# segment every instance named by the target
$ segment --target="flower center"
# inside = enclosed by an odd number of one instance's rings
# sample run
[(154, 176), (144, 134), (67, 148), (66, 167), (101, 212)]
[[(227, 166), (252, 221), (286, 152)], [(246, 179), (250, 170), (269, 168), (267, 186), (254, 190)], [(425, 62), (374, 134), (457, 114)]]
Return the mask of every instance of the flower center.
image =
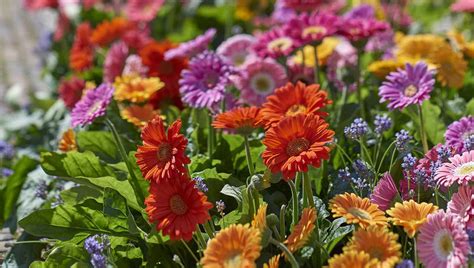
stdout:
[(272, 41), (267, 45), (267, 49), (271, 51), (284, 51), (290, 49), (293, 43), (291, 39), (287, 37), (280, 37), (282, 38), (278, 38)]
[(266, 96), (267, 95), (271, 92), (272, 92), (275, 87), (275, 83), (272, 78), (269, 74), (261, 73), (254, 75), (250, 82), (251, 87), (255, 90), (257, 94)]
[(437, 256), (441, 259), (446, 259), (450, 255), (454, 248), (453, 241), (452, 237), (451, 236), (447, 230), (443, 229), (436, 233), (434, 238), (435, 246), (435, 252)]
[(243, 267), (244, 262), (240, 253), (241, 252), (231, 255), (225, 262), (225, 263), (224, 267), (231, 268), (236, 268)]
[(317, 26), (312, 26), (304, 29), (302, 33), (302, 37), (305, 38), (309, 36), (316, 35), (324, 35), (328, 32), (327, 31), (325, 27)]
[(469, 162), (462, 165), (457, 168), (456, 168), (455, 172), (457, 175), (464, 176), (471, 174), (473, 174), (474, 176), (474, 162)]
[(474, 135), (474, 130), (469, 130), (471, 131), (467, 131), (462, 134), (462, 139), (465, 140), (469, 138)]
[(294, 116), (298, 114), (304, 114), (306, 111), (306, 106), (305, 106), (301, 104), (296, 104), (292, 106), (286, 111), (286, 115), (289, 116)]
[(187, 205), (181, 197), (182, 196), (177, 195), (173, 195), (170, 199), (169, 202), (170, 208), (173, 213), (178, 215), (182, 215), (186, 213), (188, 209)]
[(171, 145), (167, 143), (163, 143), (159, 145), (157, 149), (157, 157), (159, 162), (168, 162), (170, 159), (172, 155), (171, 150)]
[(372, 216), (366, 211), (361, 209), (352, 207), (348, 211), (349, 213), (358, 218), (361, 218), (367, 220), (372, 220)]
[(207, 89), (211, 89), (215, 87), (219, 80), (219, 77), (217, 73), (213, 72), (209, 72), (204, 78), (203, 80), (204, 84), (207, 88)]
[(302, 152), (308, 150), (310, 146), (310, 142), (305, 138), (296, 138), (288, 143), (286, 150), (287, 154), (291, 156), (296, 156), (300, 154)]
[(383, 260), (384, 258), (384, 250), (380, 248), (371, 248), (370, 251), (370, 256), (379, 260)]
[(93, 115), (99, 110), (101, 106), (101, 102), (99, 101), (96, 102), (90, 107), (88, 111), (88, 115)]
[(245, 53), (236, 53), (232, 58), (232, 60), (235, 66), (237, 66), (237, 67), (242, 65), (245, 61), (247, 56)]
[(418, 89), (413, 85), (409, 85), (409, 86), (405, 88), (404, 93), (404, 95), (408, 97), (412, 97), (417, 93)]

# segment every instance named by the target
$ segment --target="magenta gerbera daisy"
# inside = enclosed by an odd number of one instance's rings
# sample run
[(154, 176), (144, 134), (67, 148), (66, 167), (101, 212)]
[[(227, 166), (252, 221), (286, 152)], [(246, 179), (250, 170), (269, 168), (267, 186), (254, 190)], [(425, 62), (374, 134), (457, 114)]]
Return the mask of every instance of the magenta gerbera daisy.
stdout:
[(442, 210), (436, 213), (428, 215), (428, 221), (421, 226), (419, 234), (417, 238), (417, 249), (421, 262), (427, 267), (439, 268), (452, 267), (462, 267), (466, 264), (470, 250), (468, 236), (464, 229), (464, 224), (460, 224), (461, 219), (455, 214), (443, 212)]
[(244, 103), (252, 105), (261, 105), (265, 100), (268, 95), (272, 94), (275, 89), (284, 85), (287, 81), (286, 73), (284, 67), (271, 58), (263, 59), (256, 59), (248, 60), (248, 62), (242, 66), (242, 74), (235, 77), (235, 82), (236, 86), (241, 92), (240, 98), (242, 99)]
[(289, 8), (298, 11), (307, 11), (314, 10), (321, 6), (324, 2), (323, 0), (280, 0), (281, 5), (285, 8)]
[(368, 39), (378, 33), (383, 32), (389, 28), (389, 24), (385, 22), (379, 21), (375, 19), (365, 18), (345, 18), (341, 23), (342, 27), (339, 27), (339, 33), (350, 41), (354, 43), (355, 42), (364, 44)]
[(113, 83), (116, 77), (121, 76), (127, 58), (129, 53), (129, 49), (124, 42), (118, 42), (113, 44), (109, 50), (106, 56), (104, 63), (104, 81), (108, 83)]
[(285, 57), (290, 55), (294, 50), (300, 46), (297, 40), (293, 39), (288, 33), (285, 27), (276, 27), (271, 30), (267, 32), (263, 33), (257, 37), (257, 40), (253, 47), (253, 48), (257, 55), (263, 58), (269, 57), (274, 58)]
[(458, 192), (453, 195), (451, 199), (448, 203), (447, 211), (455, 214), (461, 217), (462, 221), (467, 224), (471, 220), (472, 222), (472, 204), (474, 201), (474, 186), (462, 186), (458, 188)]
[(385, 172), (382, 177), (375, 187), (370, 197), (372, 203), (377, 204), (381, 210), (385, 211), (390, 208), (392, 204), (398, 196), (398, 191), (396, 186), (390, 173)]
[(454, 184), (462, 185), (466, 185), (474, 180), (474, 150), (468, 151), (470, 152), (465, 152), (461, 155), (456, 155), (450, 158), (448, 162), (444, 163), (436, 172), (435, 180), (437, 181), (438, 185), (449, 187)]
[(216, 29), (210, 28), (203, 34), (189, 41), (182, 43), (177, 47), (169, 50), (165, 52), (164, 57), (167, 61), (171, 60), (175, 58), (191, 58), (206, 50), (213, 39), (216, 33)]
[(314, 43), (321, 42), (325, 37), (333, 35), (337, 32), (339, 25), (339, 21), (338, 17), (334, 15), (329, 13), (324, 13), (314, 12), (310, 14), (304, 13), (294, 18), (289, 22), (288, 27), (284, 27), (294, 39), (298, 41), (301, 45), (306, 44), (310, 44)]
[(457, 121), (454, 122), (449, 125), (445, 133), (446, 144), (455, 148), (458, 153), (459, 153), (465, 150), (464, 145), (464, 141), (468, 139), (472, 135), (474, 135), (474, 116), (466, 116)]
[(227, 39), (217, 48), (216, 52), (228, 60), (237, 67), (243, 65), (249, 57), (255, 56), (253, 52), (250, 48), (252, 47), (256, 40), (253, 36), (245, 34), (238, 34)]
[(388, 101), (388, 108), (393, 109), (403, 109), (412, 104), (420, 104), (425, 100), (430, 98), (430, 94), (436, 81), (433, 77), (433, 72), (429, 70), (425, 62), (420, 62), (414, 65), (406, 64), (405, 70), (399, 69), (398, 71), (390, 73), (386, 78), (379, 90), (380, 102)]
[(71, 113), (71, 121), (73, 127), (89, 125), (97, 118), (101, 116), (105, 115), (107, 107), (111, 101), (114, 91), (114, 89), (111, 84), (105, 83), (94, 89), (90, 90), (89, 89), (86, 93), (81, 99), (75, 106)]

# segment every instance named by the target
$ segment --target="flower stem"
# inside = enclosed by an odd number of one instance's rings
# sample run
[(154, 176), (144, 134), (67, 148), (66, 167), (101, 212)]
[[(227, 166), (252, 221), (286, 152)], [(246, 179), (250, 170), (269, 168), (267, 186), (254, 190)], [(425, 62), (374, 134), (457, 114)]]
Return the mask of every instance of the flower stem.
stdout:
[(321, 250), (320, 246), (321, 244), (319, 232), (319, 226), (318, 217), (316, 217), (315, 224), (315, 228), (314, 232), (315, 234), (315, 238), (317, 245), (315, 248), (315, 255), (313, 261), (314, 263), (314, 259), (316, 262), (316, 268), (318, 268), (322, 267), (321, 264)]
[(293, 181), (289, 179), (288, 183), (290, 187), (292, 195), (292, 226), (295, 226), (298, 222), (299, 211), (298, 202), (298, 194), (296, 190), (296, 187)]
[(245, 142), (245, 146), (246, 158), (250, 175), (250, 176), (254, 175), (255, 171), (254, 170), (254, 166), (251, 155), (250, 146), (249, 142), (248, 135), (245, 135), (244, 138)]
[(279, 228), (280, 234), (282, 234), (284, 236), (286, 232), (286, 223), (285, 219), (286, 209), (286, 205), (282, 205), (280, 210), (279, 221)]
[(141, 188), (139, 184), (138, 179), (135, 175), (132, 165), (129, 161), (128, 157), (120, 137), (113, 123), (107, 118), (105, 120), (106, 125), (108, 126), (112, 133), (122, 159), (125, 163), (130, 175), (130, 182), (134, 190), (137, 195), (139, 200), (138, 199), (139, 204), (143, 207), (145, 198)]
[(414, 236), (413, 241), (413, 246), (414, 244), (413, 248), (414, 252), (413, 251), (414, 255), (414, 267), (417, 268), (419, 267), (418, 259), (417, 250), (417, 246), (416, 239)]
[(252, 219), (255, 213), (254, 200), (252, 192), (252, 187), (250, 184), (247, 188), (248, 203), (249, 207), (249, 215)]
[(339, 124), (342, 113), (343, 108), (345, 105), (347, 101), (347, 97), (348, 87), (346, 86), (344, 86), (342, 93), (342, 98), (341, 96), (342, 102), (340, 106), (339, 106), (336, 119), (336, 124), (334, 125), (338, 125)]
[(285, 255), (290, 263), (292, 268), (298, 268), (299, 266), (294, 256), (284, 244), (276, 240), (272, 237), (270, 237), (270, 243), (271, 243), (280, 249)]
[(195, 255), (191, 249), (183, 239), (181, 239), (181, 241), (185, 247), (191, 255), (196, 262), (197, 264), (199, 261), (199, 260)]
[(314, 62), (315, 60), (314, 69), (314, 80), (316, 84), (320, 84), (321, 83), (320, 68), (318, 57), (317, 46), (313, 46), (314, 56)]
[(359, 47), (357, 50), (357, 64), (355, 77), (356, 79), (356, 84), (357, 96), (360, 107), (361, 116), (364, 120), (366, 118), (364, 104), (362, 97), (362, 92), (360, 80), (361, 80), (361, 50)]
[(304, 197), (305, 195), (308, 202), (309, 207), (315, 207), (315, 203), (314, 200), (313, 195), (310, 178), (309, 177), (308, 172), (304, 172), (303, 175), (303, 179)]
[(422, 109), (421, 105), (417, 105), (418, 109), (420, 124), (420, 136), (421, 136), (424, 153), (427, 153), (429, 149), (428, 146), (427, 138), (424, 123)]
[(209, 224), (209, 221), (205, 222), (203, 225), (204, 229), (208, 235), (210, 239), (214, 238), (214, 233), (212, 229)]
[(213, 156), (214, 146), (214, 129), (212, 125), (212, 116), (213, 115), (209, 114), (209, 120), (208, 137), (208, 153), (211, 164), (212, 167)]

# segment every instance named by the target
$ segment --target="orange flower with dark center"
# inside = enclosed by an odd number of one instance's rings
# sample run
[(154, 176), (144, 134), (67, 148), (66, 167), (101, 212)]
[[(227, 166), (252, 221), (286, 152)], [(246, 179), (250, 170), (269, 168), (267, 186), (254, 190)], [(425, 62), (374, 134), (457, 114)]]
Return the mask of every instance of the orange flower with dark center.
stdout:
[(249, 135), (252, 131), (258, 127), (258, 125), (256, 121), (259, 111), (257, 107), (251, 106), (253, 107), (239, 107), (234, 109), (217, 115), (212, 124), (213, 127), (217, 129), (225, 129), (234, 130), (238, 133), (244, 135)]
[(333, 141), (334, 131), (328, 129), (329, 125), (319, 116), (312, 114), (306, 115), (299, 114), (294, 116), (285, 118), (278, 124), (271, 128), (265, 133), (265, 137), (262, 143), (267, 147), (262, 156), (264, 162), (273, 173), (282, 172), (283, 176), (286, 180), (294, 178), (296, 172), (307, 172), (309, 164), (315, 167), (320, 167), (322, 160), (329, 159), (329, 153), (331, 149), (327, 144)]
[(77, 150), (77, 146), (75, 138), (75, 134), (73, 130), (72, 129), (68, 129), (67, 131), (63, 133), (62, 137), (59, 143), (58, 149), (63, 152), (65, 152)]
[(175, 58), (168, 61), (164, 60), (164, 55), (166, 51), (177, 46), (169, 41), (158, 42), (154, 41), (149, 43), (140, 50), (139, 54), (144, 65), (149, 69), (148, 76), (157, 76), (165, 83), (165, 87), (161, 90), (153, 94), (149, 102), (157, 109), (162, 104), (168, 102), (182, 108), (183, 106), (179, 91), (179, 82), (181, 71), (187, 68), (187, 59), (181, 58)]
[(151, 223), (156, 223), (156, 230), (162, 231), (163, 235), (169, 235), (171, 240), (176, 240), (183, 239), (188, 241), (192, 239), (192, 235), (196, 228), (197, 224), (202, 224), (210, 219), (209, 211), (212, 207), (211, 203), (207, 201), (207, 197), (195, 188), (195, 182), (179, 175), (172, 180), (162, 181), (159, 184), (152, 182), (149, 191), (150, 194), (145, 201), (148, 218)]
[(137, 153), (135, 155), (137, 159), (137, 163), (145, 179), (152, 181), (160, 182), (164, 180), (171, 180), (175, 177), (188, 171), (185, 165), (190, 163), (190, 159), (185, 154), (187, 142), (186, 138), (179, 132), (182, 124), (180, 120), (175, 121), (166, 131), (163, 121), (160, 116), (156, 116), (142, 129), (141, 137), (143, 141), (143, 145), (138, 147)]
[(132, 24), (126, 19), (121, 17), (117, 17), (109, 21), (105, 21), (99, 24), (94, 30), (91, 36), (92, 43), (99, 46), (104, 47), (111, 43), (115, 40), (120, 38), (124, 33), (132, 27)]
[(92, 66), (94, 54), (94, 47), (91, 41), (92, 30), (89, 23), (85, 22), (80, 24), (77, 28), (74, 41), (69, 57), (69, 65), (72, 70), (80, 72), (89, 68)]
[(264, 124), (266, 128), (268, 128), (277, 123), (283, 118), (293, 116), (300, 114), (314, 114), (323, 117), (328, 116), (327, 112), (322, 111), (323, 108), (333, 102), (327, 98), (327, 93), (321, 90), (319, 85), (315, 84), (307, 86), (301, 82), (297, 82), (296, 85), (290, 83), (276, 90), (274, 94), (268, 97), (266, 102), (262, 106), (259, 116), (260, 122)]

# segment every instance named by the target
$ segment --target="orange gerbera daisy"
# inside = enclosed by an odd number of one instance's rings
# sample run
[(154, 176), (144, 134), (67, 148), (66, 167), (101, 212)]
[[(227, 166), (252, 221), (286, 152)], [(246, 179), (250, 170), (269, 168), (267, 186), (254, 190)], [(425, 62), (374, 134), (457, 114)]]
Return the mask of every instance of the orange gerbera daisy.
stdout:
[(181, 71), (187, 68), (188, 61), (184, 58), (174, 58), (171, 60), (164, 60), (164, 55), (167, 50), (177, 47), (176, 45), (168, 41), (162, 42), (151, 42), (144, 47), (138, 52), (144, 65), (148, 67), (149, 72), (148, 75), (159, 77), (165, 84), (164, 88), (151, 96), (150, 103), (157, 109), (164, 102), (170, 102), (180, 108), (183, 108), (179, 91), (179, 82)]
[(106, 46), (122, 36), (122, 34), (131, 28), (132, 24), (126, 19), (121, 17), (117, 17), (109, 21), (105, 21), (99, 24), (93, 31), (91, 36), (91, 40), (94, 44), (102, 47)]
[(263, 268), (278, 268), (280, 267), (279, 262), (280, 262), (281, 254), (277, 255), (276, 255), (269, 259), (268, 263), (265, 263), (263, 266)]
[(69, 65), (71, 69), (78, 72), (83, 71), (91, 67), (93, 62), (94, 52), (94, 47), (91, 41), (91, 36), (92, 30), (89, 23), (85, 22), (79, 25), (76, 30), (74, 41), (70, 52), (69, 59)]
[(314, 224), (317, 218), (317, 214), (315, 208), (304, 208), (302, 214), (301, 218), (297, 225), (294, 228), (292, 232), (288, 237), (285, 243), (290, 251), (294, 252), (302, 248), (308, 242), (309, 238), (315, 227)]
[(262, 143), (267, 147), (262, 156), (264, 162), (273, 173), (282, 172), (285, 179), (291, 179), (295, 177), (296, 172), (304, 172), (308, 171), (308, 165), (319, 167), (323, 159), (329, 159), (330, 148), (327, 144), (333, 141), (334, 132), (328, 129), (329, 125), (319, 116), (312, 114), (306, 116), (302, 113), (295, 116), (285, 118), (277, 125), (271, 128), (265, 133), (265, 137)]
[(349, 267), (354, 268), (374, 268), (378, 267), (379, 262), (375, 259), (371, 258), (369, 254), (365, 252), (347, 251), (342, 254), (336, 255), (329, 259), (328, 263), (330, 268), (345, 268)]
[(400, 250), (402, 246), (397, 242), (398, 238), (398, 235), (391, 232), (385, 227), (377, 226), (370, 226), (366, 229), (358, 229), (353, 235), (351, 240), (343, 250), (348, 252), (352, 251), (359, 252), (365, 252), (369, 254), (371, 258), (377, 259), (379, 263), (378, 267), (394, 267), (394, 265), (400, 261), (401, 254)]
[(255, 262), (260, 255), (261, 247), (261, 236), (258, 230), (248, 225), (233, 224), (222, 230), (209, 242), (202, 258), (201, 263), (204, 268), (217, 267), (244, 267), (249, 268), (256, 267)]
[(212, 207), (211, 203), (207, 201), (207, 196), (198, 190), (195, 186), (195, 182), (184, 177), (176, 176), (173, 181), (162, 181), (159, 184), (152, 182), (149, 189), (150, 194), (145, 201), (149, 221), (156, 224), (156, 230), (162, 231), (163, 235), (169, 235), (171, 240), (179, 240), (177, 239), (191, 240), (193, 233), (196, 229), (197, 224), (202, 224), (210, 219), (209, 211)]
[(358, 196), (353, 193), (345, 193), (335, 196), (330, 202), (330, 207), (334, 217), (344, 217), (349, 224), (359, 224), (362, 228), (366, 228), (371, 225), (375, 225), (386, 226), (388, 221), (384, 215), (384, 212), (380, 210), (376, 204), (372, 204), (368, 198), (362, 198)]
[(186, 137), (179, 133), (182, 123), (178, 120), (171, 124), (167, 131), (165, 131), (164, 123), (160, 116), (156, 116), (142, 129), (141, 137), (143, 141), (143, 145), (138, 147), (137, 153), (135, 155), (137, 159), (137, 163), (145, 179), (158, 182), (165, 179), (171, 179), (178, 174), (188, 172), (185, 165), (190, 163), (190, 159), (185, 155), (185, 151), (187, 143)]
[(116, 100), (121, 101), (129, 101), (135, 103), (139, 103), (144, 102), (148, 100), (152, 94), (161, 89), (164, 85), (159, 78), (153, 77), (148, 78), (144, 78), (136, 74), (129, 74), (131, 75), (126, 75), (116, 78), (114, 83), (115, 91), (114, 95)]
[(394, 207), (386, 212), (391, 216), (390, 220), (396, 225), (402, 226), (409, 237), (413, 238), (418, 230), (427, 220), (428, 215), (437, 211), (438, 207), (430, 203), (426, 203), (424, 202), (420, 204), (413, 200), (408, 201), (404, 201), (402, 205), (402, 203), (396, 203)]
[(301, 82), (297, 82), (296, 85), (290, 83), (276, 90), (273, 95), (267, 97), (267, 101), (262, 105), (259, 120), (268, 128), (277, 123), (284, 117), (294, 116), (298, 114), (315, 114), (324, 117), (328, 115), (328, 112), (321, 111), (324, 107), (333, 102), (327, 99), (327, 93), (321, 90), (319, 85), (316, 84), (307, 86)]
[(159, 114), (155, 111), (151, 105), (147, 104), (143, 106), (135, 105), (129, 106), (125, 108), (120, 111), (121, 117), (131, 123), (140, 128), (144, 127), (148, 121), (152, 120), (152, 119)]
[(225, 129), (236, 130), (240, 134), (245, 135), (249, 135), (254, 129), (258, 127), (257, 118), (259, 111), (257, 107), (251, 106), (253, 107), (239, 107), (234, 109), (217, 115), (212, 124), (213, 127), (217, 129)]
[(436, 65), (437, 71), (437, 78), (443, 86), (448, 86), (453, 88), (458, 89), (462, 87), (464, 83), (464, 79), (468, 66), (467, 62), (463, 58), (462, 54), (453, 50), (448, 44), (443, 45), (432, 52), (432, 62)]
[(73, 130), (72, 129), (68, 129), (67, 131), (63, 133), (61, 140), (60, 139), (58, 148), (60, 151), (65, 152), (77, 150), (77, 146), (75, 138), (75, 134)]
[(267, 228), (266, 217), (267, 213), (266, 212), (268, 204), (262, 204), (259, 208), (253, 219), (251, 223), (251, 226), (257, 229), (261, 232), (265, 231), (266, 226)]

